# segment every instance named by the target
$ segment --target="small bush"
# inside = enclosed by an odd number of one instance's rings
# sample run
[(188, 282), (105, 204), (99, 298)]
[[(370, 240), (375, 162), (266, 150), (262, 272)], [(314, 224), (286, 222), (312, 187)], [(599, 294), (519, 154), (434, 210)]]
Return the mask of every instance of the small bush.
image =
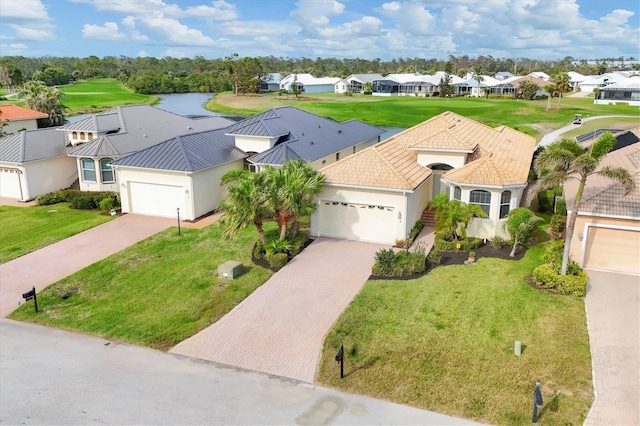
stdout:
[(433, 248), (427, 257), (427, 260), (431, 267), (436, 267), (440, 265), (441, 263), (442, 253), (438, 250), (434, 248)]
[(411, 230), (410, 233), (410, 239), (413, 240), (419, 235), (422, 230), (424, 226), (424, 224), (422, 220), (418, 220), (414, 225)]
[(267, 258), (269, 265), (273, 268), (278, 269), (286, 265), (288, 261), (288, 255), (285, 253), (273, 253), (275, 254), (268, 255)]
[(99, 206), (102, 211), (109, 211), (114, 207), (115, 201), (113, 198), (109, 197), (100, 201)]
[(556, 202), (555, 211), (556, 214), (562, 216), (567, 216), (567, 209), (566, 200), (562, 198), (558, 198)]
[(555, 289), (558, 293), (566, 295), (572, 295), (581, 297), (586, 294), (587, 278), (587, 274), (582, 269), (578, 270), (576, 275), (568, 274), (564, 276), (561, 275), (548, 264), (543, 264), (534, 269), (532, 278), (535, 284), (541, 287)]
[(461, 244), (460, 245), (459, 251), (468, 251), (477, 249), (482, 246), (484, 242), (482, 238), (469, 237), (462, 239), (449, 241), (444, 239), (441, 234), (436, 234), (434, 243), (434, 247), (441, 252), (454, 251), (458, 250), (456, 246), (457, 244)]
[(563, 194), (563, 188), (561, 187), (555, 187), (557, 188), (553, 188), (552, 190), (555, 196), (561, 197)]
[(85, 210), (96, 209), (97, 207), (93, 197), (89, 195), (85, 195), (83, 196), (76, 196), (70, 200), (70, 207), (74, 209), (81, 209)]
[(501, 237), (496, 235), (492, 239), (491, 237), (490, 243), (491, 247), (495, 249), (501, 249), (507, 246), (508, 245), (508, 241)]
[(407, 245), (407, 241), (405, 240), (396, 240), (394, 247), (399, 248), (405, 248)]
[(563, 217), (558, 214), (556, 214), (551, 217), (550, 222), (548, 229), (548, 233), (553, 241), (563, 239), (563, 235), (565, 230), (565, 225)]
[(283, 253), (288, 255), (292, 247), (291, 241), (286, 240), (276, 239), (267, 244), (265, 248), (268, 255), (277, 254)]
[(112, 208), (120, 205), (118, 195), (116, 192), (108, 191), (83, 191), (71, 189), (66, 189), (40, 195), (36, 199), (37, 205), (49, 205), (64, 202), (69, 202), (72, 208), (81, 209), (95, 209), (99, 207), (102, 200), (109, 198), (113, 199), (113, 204)]
[(262, 242), (262, 240), (258, 240), (254, 245), (252, 252), (252, 254), (253, 258), (258, 259), (263, 259), (265, 255), (265, 250), (264, 245)]
[(344, 92), (344, 96), (350, 97), (353, 96), (353, 93), (349, 91), (345, 91), (347, 92)]
[(379, 249), (375, 254), (375, 260), (374, 269), (377, 270), (376, 275), (389, 275), (393, 272), (395, 256), (395, 252), (391, 249)]
[(551, 213), (553, 209), (554, 203), (554, 199), (555, 195), (552, 190), (544, 190), (539, 192), (537, 197), (538, 199), (538, 210), (541, 212), (546, 212)]

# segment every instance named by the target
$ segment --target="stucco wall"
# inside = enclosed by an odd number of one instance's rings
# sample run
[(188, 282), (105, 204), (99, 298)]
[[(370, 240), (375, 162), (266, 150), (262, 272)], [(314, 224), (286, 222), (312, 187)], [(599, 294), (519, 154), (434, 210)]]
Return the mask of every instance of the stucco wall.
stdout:
[(251, 152), (260, 153), (269, 149), (275, 145), (276, 138), (257, 137), (245, 136), (235, 136), (235, 143), (236, 147), (237, 147), (245, 152)]
[(432, 197), (432, 181), (433, 177), (430, 177), (424, 182), (412, 193), (407, 194), (407, 205), (405, 227), (406, 225), (406, 235), (409, 236), (411, 229), (417, 221), (421, 219), (422, 213), (427, 206)]
[[(354, 146), (352, 146), (340, 151), (340, 155), (339, 158), (341, 159), (345, 158), (354, 153), (362, 150), (377, 143), (379, 138), (375, 137), (359, 144), (355, 145), (355, 152), (354, 150)], [(314, 170), (318, 170), (323, 167), (336, 162), (336, 152), (330, 155), (310, 163), (311, 166)]]
[[(82, 168), (82, 164), (81, 160), (84, 158), (91, 158), (89, 157), (72, 157), (76, 163), (76, 177), (80, 177), (79, 182), (80, 191), (111, 191), (118, 192), (120, 189), (117, 173), (114, 173), (114, 182), (102, 182), (101, 180), (102, 176), (100, 168), (100, 160), (104, 158), (93, 158), (95, 170), (96, 178), (95, 182), (83, 180)], [(112, 158), (114, 161), (116, 158)]]
[(220, 184), (222, 176), (230, 170), (243, 168), (243, 160), (239, 160), (195, 173), (192, 176), (191, 184), (192, 186), (190, 190), (193, 199), (194, 213), (195, 219), (214, 210), (217, 209), (218, 205), (225, 195), (225, 190)]
[[(640, 231), (640, 220), (617, 218), (600, 217), (594, 216), (579, 215), (577, 217), (570, 249), (570, 256), (572, 260), (580, 264), (582, 257), (584, 236), (587, 235), (588, 230), (585, 224), (589, 224), (595, 226), (601, 225), (624, 228), (622, 229), (633, 228)], [(630, 238), (639, 237), (640, 233), (636, 233), (634, 234), (630, 234)], [(582, 236), (582, 241), (579, 237)]]
[(37, 119), (31, 119), (29, 120), (15, 120), (7, 121), (8, 123), (3, 130), (8, 134), (16, 133), (22, 130), (32, 130), (37, 129)]
[(69, 187), (78, 177), (74, 158), (65, 156), (61, 156), (44, 160), (30, 162), (24, 165), (25, 172), (22, 177), (26, 180), (23, 194), (24, 200), (29, 200), (46, 193)]
[[(119, 189), (122, 207), (122, 212), (127, 213), (131, 212), (131, 202), (130, 195), (128, 190), (130, 182), (136, 182), (177, 186), (182, 186), (185, 190), (185, 204), (186, 211), (181, 213), (181, 217), (185, 220), (191, 220), (195, 219), (192, 187), (191, 182), (191, 177), (182, 172), (174, 172), (151, 170), (116, 168), (117, 179), (120, 183)], [(186, 191), (190, 191), (187, 195)]]
[(455, 168), (464, 167), (466, 158), (468, 154), (464, 152), (441, 152), (431, 151), (429, 152), (419, 151), (417, 157), (418, 164), (427, 167), (434, 164), (446, 164)]
[[(333, 186), (325, 186), (322, 192), (318, 198), (318, 202), (325, 200), (346, 202), (362, 204), (370, 204), (394, 207), (396, 216), (394, 219), (395, 237), (394, 241), (388, 241), (387, 244), (394, 244), (396, 240), (402, 240), (406, 239), (406, 219), (407, 215), (405, 203), (406, 199), (404, 193), (394, 192), (386, 192), (382, 190), (373, 190), (354, 188), (348, 188)], [(319, 236), (319, 218), (317, 212), (311, 216), (311, 236)]]

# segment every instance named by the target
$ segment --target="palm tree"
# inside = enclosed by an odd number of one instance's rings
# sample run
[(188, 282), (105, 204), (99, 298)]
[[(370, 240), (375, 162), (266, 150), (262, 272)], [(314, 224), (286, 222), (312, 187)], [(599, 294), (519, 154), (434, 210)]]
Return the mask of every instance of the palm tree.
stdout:
[(558, 103), (557, 108), (560, 109), (560, 102), (562, 97), (564, 93), (568, 93), (572, 91), (572, 87), (570, 83), (570, 78), (567, 73), (561, 73), (556, 75), (553, 81), (555, 86), (555, 90), (558, 95)]
[(555, 92), (555, 85), (553, 84), (546, 84), (543, 89), (547, 92), (548, 97), (546, 107), (546, 111), (549, 111), (551, 108), (551, 101), (553, 96)]
[(228, 238), (233, 236), (250, 224), (255, 225), (262, 243), (266, 246), (266, 239), (263, 228), (263, 222), (273, 218), (273, 213), (269, 208), (266, 198), (265, 188), (266, 184), (264, 173), (254, 173), (241, 169), (237, 169), (226, 173), (222, 178), (221, 185), (228, 185), (226, 199), (219, 204), (219, 208), (226, 211), (220, 220), (225, 228), (222, 238)]
[(510, 211), (507, 217), (507, 220), (504, 225), (505, 228), (509, 234), (514, 240), (514, 244), (510, 253), (510, 257), (515, 257), (515, 252), (518, 245), (521, 241), (526, 241), (531, 232), (534, 230), (538, 223), (545, 219), (536, 216), (530, 209), (518, 207)]
[(18, 94), (18, 98), (24, 98), (29, 108), (49, 114), (49, 124), (53, 126), (64, 124), (65, 120), (64, 111), (66, 108), (62, 103), (62, 99), (63, 93), (57, 89), (48, 87), (42, 82), (33, 80), (26, 83)]
[[(568, 264), (570, 247), (577, 217), (586, 183), (589, 176), (596, 174), (609, 178), (623, 185), (626, 195), (636, 187), (630, 174), (626, 169), (619, 167), (606, 167), (598, 168), (601, 161), (614, 147), (616, 140), (612, 133), (606, 132), (589, 148), (585, 149), (574, 140), (564, 139), (553, 143), (538, 155), (534, 163), (534, 168), (538, 176), (542, 176), (538, 182), (539, 188), (549, 188), (559, 186), (570, 179), (577, 179), (579, 184), (567, 226), (561, 273), (562, 275), (566, 275)], [(549, 171), (545, 176), (541, 175), (544, 170)]]
[(474, 217), (488, 217), (479, 205), (463, 203), (457, 200), (449, 200), (448, 194), (437, 194), (429, 203), (428, 206), (436, 209), (436, 231), (442, 234), (445, 239), (451, 238), (458, 239), (458, 237), (467, 238), (466, 229), (468, 225)]
[(484, 78), (481, 74), (481, 67), (480, 65), (476, 65), (473, 67), (474, 71), (474, 77), (477, 83), (477, 96), (480, 97), (480, 85), (483, 80), (484, 82)]

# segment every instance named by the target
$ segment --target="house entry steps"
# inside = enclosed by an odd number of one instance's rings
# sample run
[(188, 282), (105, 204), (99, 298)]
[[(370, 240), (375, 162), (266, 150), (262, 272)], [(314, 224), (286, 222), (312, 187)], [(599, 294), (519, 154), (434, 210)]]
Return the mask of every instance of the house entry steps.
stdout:
[(309, 246), (230, 312), (214, 324), (175, 346), (170, 352), (177, 354), (312, 383), (314, 379), (325, 335), (370, 276), (376, 250), (387, 246), (372, 243), (326, 238), (319, 238)]

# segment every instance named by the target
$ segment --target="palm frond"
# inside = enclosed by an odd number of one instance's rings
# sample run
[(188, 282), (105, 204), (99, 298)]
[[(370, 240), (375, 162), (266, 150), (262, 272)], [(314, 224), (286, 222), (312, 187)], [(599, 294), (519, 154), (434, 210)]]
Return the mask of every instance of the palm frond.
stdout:
[(620, 184), (625, 188), (625, 196), (636, 189), (635, 182), (630, 172), (623, 168), (619, 167), (615, 167), (606, 166), (596, 173), (611, 179)]

